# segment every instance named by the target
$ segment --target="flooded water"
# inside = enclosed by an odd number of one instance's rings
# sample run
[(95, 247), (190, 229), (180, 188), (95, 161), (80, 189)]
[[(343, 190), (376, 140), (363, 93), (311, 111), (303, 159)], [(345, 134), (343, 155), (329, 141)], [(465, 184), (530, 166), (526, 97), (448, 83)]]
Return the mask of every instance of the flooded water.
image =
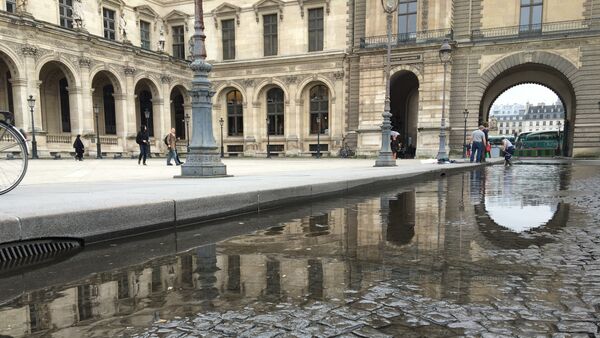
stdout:
[(597, 166), (520, 165), (509, 168), (498, 166), (441, 177), (436, 180), (394, 187), (384, 192), (370, 192), (228, 220), (133, 240), (115, 242), (89, 247), (75, 257), (40, 269), (0, 279), (0, 333), (6, 336), (93, 337), (222, 337), (233, 336), (262, 337), (417, 337), (497, 335), (545, 336), (560, 333), (588, 336), (598, 333), (600, 305), (600, 232), (598, 209), (590, 206), (597, 200), (600, 182)]

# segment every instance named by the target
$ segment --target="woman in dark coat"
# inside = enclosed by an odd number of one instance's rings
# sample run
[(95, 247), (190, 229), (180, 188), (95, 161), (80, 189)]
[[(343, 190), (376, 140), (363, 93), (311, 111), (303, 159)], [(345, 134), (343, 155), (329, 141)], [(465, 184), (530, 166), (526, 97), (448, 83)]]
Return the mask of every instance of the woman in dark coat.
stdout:
[(81, 135), (77, 135), (76, 139), (74, 142), (73, 147), (75, 150), (76, 154), (75, 159), (81, 161), (83, 160), (84, 149), (84, 145), (82, 141), (81, 140)]
[(143, 165), (146, 165), (146, 161), (148, 153), (149, 139), (149, 134), (145, 125), (142, 125), (141, 128), (136, 137), (136, 143), (139, 145), (140, 149), (140, 153), (138, 159), (138, 166), (143, 159)]
[(391, 150), (393, 157), (394, 160), (398, 159), (397, 158), (398, 151), (400, 150), (399, 143), (398, 138), (397, 140), (397, 135), (394, 135), (389, 138), (391, 138), (391, 142), (390, 144)]

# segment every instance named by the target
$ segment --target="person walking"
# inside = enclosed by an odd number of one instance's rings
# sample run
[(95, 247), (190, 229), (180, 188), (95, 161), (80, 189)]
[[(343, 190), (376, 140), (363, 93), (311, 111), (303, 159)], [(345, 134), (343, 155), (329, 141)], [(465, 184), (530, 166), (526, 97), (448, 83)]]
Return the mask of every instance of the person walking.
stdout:
[(76, 137), (76, 139), (73, 144), (73, 149), (74, 147), (76, 155), (75, 158), (76, 160), (81, 161), (83, 160), (84, 149), (84, 145), (81, 139), (81, 135), (79, 133)]
[(484, 147), (484, 151), (482, 159), (482, 162), (486, 162), (486, 158), (491, 158), (491, 145), (489, 141), (489, 122), (485, 122), (482, 124), (484, 127), (483, 131), (485, 136)]
[(170, 133), (166, 136), (167, 142), (167, 146), (169, 150), (167, 158), (167, 165), (171, 167), (171, 159), (173, 159), (174, 160), (176, 165), (181, 165), (182, 163), (179, 159), (177, 153), (176, 146), (177, 138), (175, 132), (176, 132), (175, 128), (171, 128), (171, 129)]
[(503, 164), (506, 166), (512, 166), (512, 164), (511, 160), (513, 153), (514, 155), (515, 148), (511, 142), (507, 139), (505, 138), (503, 139), (502, 140), (502, 144), (504, 152), (505, 163)]
[(390, 145), (393, 157), (394, 161), (395, 159), (396, 161), (399, 150), (399, 147), (398, 136), (394, 134), (394, 135), (391, 136), (391, 141)]
[(146, 126), (142, 125), (136, 137), (136, 142), (139, 146), (140, 150), (140, 153), (138, 159), (138, 164), (139, 166), (143, 159), (143, 165), (146, 165), (146, 162), (148, 154), (149, 138), (149, 134)]
[(482, 162), (482, 158), (484, 150), (485, 135), (483, 131), (484, 127), (483, 125), (480, 125), (478, 129), (473, 132), (471, 136), (471, 150), (470, 161), (472, 164), (475, 159), (477, 163)]

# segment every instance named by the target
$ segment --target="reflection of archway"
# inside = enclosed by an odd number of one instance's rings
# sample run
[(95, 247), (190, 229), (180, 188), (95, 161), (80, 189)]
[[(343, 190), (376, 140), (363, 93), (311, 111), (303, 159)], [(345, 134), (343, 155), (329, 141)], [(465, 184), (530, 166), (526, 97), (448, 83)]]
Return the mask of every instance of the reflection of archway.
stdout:
[(99, 107), (98, 123), (99, 129), (99, 134), (116, 135), (117, 133), (117, 112), (120, 108), (115, 103), (115, 95), (120, 94), (121, 92), (119, 82), (114, 75), (108, 71), (100, 71), (92, 78), (93, 98), (93, 105)]
[[(138, 129), (142, 125), (146, 125), (150, 135), (152, 138), (155, 134), (154, 126), (153, 107), (153, 99), (155, 95), (157, 96), (158, 91), (155, 85), (148, 79), (142, 79), (137, 82), (135, 87), (136, 101), (136, 117)], [(146, 118), (145, 113), (147, 110), (149, 113), (149, 118)]]
[[(392, 128), (400, 133), (400, 140), (405, 147), (411, 145), (416, 148), (417, 143), (417, 129), (418, 117), (419, 95), (419, 79), (413, 72), (407, 71), (400, 71), (392, 76), (390, 80), (390, 92), (392, 120)], [(414, 149), (412, 154), (414, 157)]]
[(176, 135), (182, 139), (187, 139), (187, 132), (185, 122), (185, 107), (184, 109), (186, 91), (184, 87), (179, 86), (175, 86), (171, 92), (170, 95), (171, 126), (174, 126), (176, 130)]
[(397, 195), (396, 198), (389, 201), (389, 214), (386, 235), (386, 240), (399, 246), (409, 244), (415, 235), (416, 215), (416, 204), (415, 191), (407, 191)]
[(40, 70), (39, 77), (41, 82), (40, 89), (40, 104), (42, 115), (42, 124), (44, 129), (50, 134), (70, 133), (72, 128), (71, 113), (71, 98), (75, 99), (75, 93), (71, 94), (69, 90), (69, 86), (75, 86), (73, 76), (68, 68), (63, 64), (57, 61), (50, 61), (42, 66)]
[[(574, 124), (576, 103), (575, 93), (570, 80), (559, 70), (551, 66), (539, 63), (526, 63), (504, 70), (489, 83), (480, 103), (480, 122), (488, 120), (489, 112), (494, 101), (504, 92), (508, 89), (517, 85), (525, 83), (533, 83), (542, 85), (554, 91), (563, 103), (565, 110), (565, 130), (566, 146), (566, 156), (572, 155), (572, 145), (573, 137), (572, 132)], [(532, 98), (533, 103), (536, 98)]]

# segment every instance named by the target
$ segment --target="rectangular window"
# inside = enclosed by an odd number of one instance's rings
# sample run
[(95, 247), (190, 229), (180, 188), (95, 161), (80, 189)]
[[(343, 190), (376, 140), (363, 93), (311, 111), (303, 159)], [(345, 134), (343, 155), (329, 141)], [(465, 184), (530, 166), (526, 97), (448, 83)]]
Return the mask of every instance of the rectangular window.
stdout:
[(273, 14), (269, 15), (263, 15), (263, 28), (264, 50), (264, 56), (268, 56), (277, 55), (278, 51), (278, 31), (277, 14)]
[(541, 32), (542, 24), (543, 0), (521, 0), (520, 17), (520, 33)]
[(6, 11), (10, 13), (15, 13), (16, 11), (16, 0), (6, 0)]
[(111, 40), (115, 40), (116, 35), (115, 32), (115, 11), (105, 8), (103, 8), (103, 20), (104, 34), (104, 38)]
[(140, 21), (140, 30), (141, 48), (146, 49), (151, 49), (150, 32), (150, 22)]
[(60, 26), (68, 28), (72, 28), (73, 2), (73, 0), (59, 0), (59, 14)]
[(417, 0), (400, 0), (398, 8), (398, 39), (401, 41), (405, 41), (414, 40), (416, 37), (417, 15)]
[(308, 24), (309, 52), (316, 51), (322, 51), (323, 49), (324, 43), (323, 39), (324, 35), (324, 23), (323, 8), (308, 9)]
[(184, 26), (172, 26), (172, 33), (173, 43), (172, 41), (173, 57), (180, 59), (185, 59), (185, 51), (184, 30)]
[(235, 27), (233, 18), (228, 20), (221, 20), (222, 32), (223, 58), (223, 60), (231, 60), (235, 59)]

